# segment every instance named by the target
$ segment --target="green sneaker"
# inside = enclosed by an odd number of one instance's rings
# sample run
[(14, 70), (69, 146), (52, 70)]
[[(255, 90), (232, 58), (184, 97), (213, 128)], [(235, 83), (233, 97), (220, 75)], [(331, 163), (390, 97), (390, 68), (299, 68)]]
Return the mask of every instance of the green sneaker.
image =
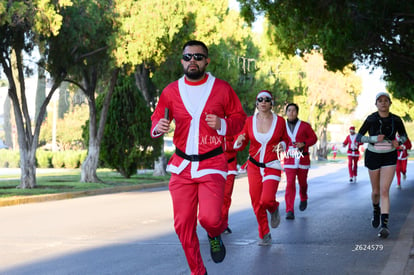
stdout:
[(226, 253), (226, 250), (221, 238), (220, 234), (219, 236), (212, 238), (208, 237), (210, 245), (210, 249), (211, 255), (212, 258), (215, 263), (219, 263), (223, 261), (225, 257)]

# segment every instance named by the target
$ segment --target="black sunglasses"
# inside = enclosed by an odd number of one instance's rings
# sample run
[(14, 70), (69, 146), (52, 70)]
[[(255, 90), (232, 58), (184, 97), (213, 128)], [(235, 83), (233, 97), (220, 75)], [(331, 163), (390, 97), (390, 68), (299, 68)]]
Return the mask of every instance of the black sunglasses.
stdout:
[(264, 101), (269, 103), (270, 101), (271, 103), (271, 98), (267, 97), (260, 97), (256, 100), (261, 103), (262, 102)]
[(183, 60), (188, 62), (189, 61), (194, 57), (194, 60), (198, 61), (202, 61), (205, 58), (207, 58), (207, 56), (201, 53), (196, 53), (194, 54), (183, 54)]

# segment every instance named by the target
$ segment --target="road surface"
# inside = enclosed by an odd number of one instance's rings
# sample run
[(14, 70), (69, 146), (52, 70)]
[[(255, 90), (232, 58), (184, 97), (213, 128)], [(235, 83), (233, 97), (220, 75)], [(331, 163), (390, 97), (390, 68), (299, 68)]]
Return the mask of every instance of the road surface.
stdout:
[[(345, 161), (315, 167), (310, 170), (308, 210), (299, 212), (297, 196), (295, 213), (296, 220), (285, 220), (284, 187), (282, 183), (276, 198), (281, 202), (282, 221), (279, 227), (271, 230), (273, 245), (269, 247), (259, 247), (256, 220), (250, 204), (246, 177), (240, 177), (236, 180), (229, 222), (234, 233), (222, 236), (228, 253), (223, 263), (216, 264), (210, 259), (207, 237), (204, 229), (198, 227), (202, 255), (209, 275), (219, 274), (337, 274), (402, 274), (409, 250), (407, 240), (413, 237), (413, 217), (407, 219), (414, 210), (414, 163), (410, 162), (408, 178), (401, 190), (395, 188), (395, 178), (391, 190), (390, 238), (384, 240), (377, 237), (377, 229), (373, 229), (370, 224), (371, 215), (370, 186), (366, 169), (360, 163), (358, 183), (348, 184), (347, 168)], [(138, 274), (142, 275), (165, 274), (190, 274), (181, 246), (173, 228), (171, 199), (167, 187), (139, 191), (79, 198), (74, 199), (0, 207), (0, 274)]]

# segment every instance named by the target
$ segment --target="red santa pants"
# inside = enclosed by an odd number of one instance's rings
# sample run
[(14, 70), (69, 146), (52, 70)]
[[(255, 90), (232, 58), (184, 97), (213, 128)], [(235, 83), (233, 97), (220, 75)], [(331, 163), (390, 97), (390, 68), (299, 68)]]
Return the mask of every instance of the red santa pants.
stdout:
[(399, 186), (401, 183), (401, 173), (404, 174), (406, 174), (407, 166), (407, 159), (403, 160), (397, 159), (396, 171), (397, 183)]
[(173, 203), (174, 221), (174, 227), (185, 253), (192, 275), (205, 274), (206, 270), (204, 266), (200, 251), (199, 240), (196, 233), (197, 221), (197, 207), (198, 209), (198, 219), (201, 225), (207, 232), (210, 237), (217, 237), (226, 228), (222, 228), (221, 215), (221, 210), (223, 202), (225, 179), (222, 175), (216, 174), (212, 174), (197, 178), (192, 179), (190, 173), (190, 165), (179, 174), (172, 174), (169, 185), (169, 188)]
[[(253, 208), (258, 224), (259, 237), (262, 238), (268, 233), (270, 232), (267, 213), (266, 210), (270, 213), (273, 213), (278, 208), (279, 204), (276, 200), (276, 193), (279, 185), (279, 181), (272, 179), (267, 180), (263, 181), (263, 178), (258, 167), (252, 163), (248, 163), (247, 170), (249, 185), (249, 191)], [(273, 175), (280, 177), (281, 175), (281, 170), (267, 168), (266, 170), (271, 171)]]
[(286, 208), (286, 212), (294, 212), (294, 203), (296, 195), (296, 176), (299, 184), (299, 188), (300, 201), (304, 201), (308, 199), (307, 192), (308, 186), (307, 181), (308, 173), (309, 169), (299, 169), (285, 168), (286, 180), (285, 198)]
[(230, 173), (227, 177), (226, 184), (225, 182), (224, 200), (222, 208), (222, 217), (223, 227), (226, 228), (228, 227), (228, 223), (229, 209), (230, 208), (232, 199), (231, 198), (233, 191), (234, 184), (235, 178), (236, 175)]
[(356, 178), (357, 174), (358, 164), (359, 156), (348, 156), (348, 167), (350, 179), (351, 178), (355, 176)]

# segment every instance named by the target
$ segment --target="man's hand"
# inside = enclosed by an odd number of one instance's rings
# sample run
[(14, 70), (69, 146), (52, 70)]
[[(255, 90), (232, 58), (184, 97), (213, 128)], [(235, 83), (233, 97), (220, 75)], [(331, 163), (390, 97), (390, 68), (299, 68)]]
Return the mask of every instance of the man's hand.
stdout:
[(207, 114), (206, 117), (206, 121), (209, 127), (213, 128), (213, 129), (217, 130), (221, 129), (221, 121), (219, 117), (213, 114)]
[(167, 119), (163, 118), (161, 118), (157, 124), (156, 127), (156, 132), (159, 133), (163, 134), (168, 132), (169, 130), (169, 121)]
[(301, 148), (305, 147), (305, 143), (303, 142), (296, 142), (295, 145), (298, 149), (303, 149)]

